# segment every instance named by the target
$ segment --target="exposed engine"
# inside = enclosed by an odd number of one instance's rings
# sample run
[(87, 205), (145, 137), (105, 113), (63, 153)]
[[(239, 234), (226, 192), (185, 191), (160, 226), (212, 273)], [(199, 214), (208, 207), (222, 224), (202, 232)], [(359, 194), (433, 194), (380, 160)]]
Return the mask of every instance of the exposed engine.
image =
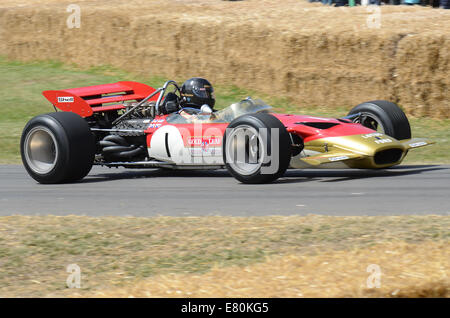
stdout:
[[(93, 120), (89, 122), (97, 140), (97, 153), (96, 160), (100, 163), (104, 161), (109, 162), (123, 162), (147, 160), (146, 136), (145, 131), (148, 127), (156, 115), (166, 114), (174, 112), (179, 109), (180, 98), (177, 94), (180, 90), (177, 84), (171, 80), (165, 83), (164, 87), (155, 91), (140, 101), (136, 102), (123, 102), (120, 108), (108, 112), (99, 112), (93, 116)], [(123, 94), (103, 96), (94, 96), (94, 99), (109, 98), (108, 102), (112, 99), (120, 99), (129, 95), (129, 89), (125, 89)], [(166, 88), (170, 85), (174, 86), (174, 91), (165, 94)], [(161, 92), (157, 99), (153, 96)], [(99, 103), (97, 106), (106, 106)]]
[(145, 157), (145, 148), (142, 144), (138, 144), (134, 143), (130, 144), (129, 140), (121, 136), (117, 135), (108, 135), (103, 139), (99, 142), (102, 147), (102, 153), (105, 159), (112, 160), (112, 161), (119, 160), (128, 160), (132, 158), (136, 158)]
[[(151, 101), (153, 102), (146, 102), (141, 104), (137, 102), (129, 103), (125, 103), (124, 105), (126, 108), (126, 112), (131, 111), (128, 115), (128, 118), (132, 119), (135, 118), (144, 118), (148, 119), (150, 118), (154, 118), (155, 114), (155, 102)], [(137, 105), (140, 104), (139, 106)]]
[(110, 134), (99, 141), (102, 157), (108, 161), (121, 161), (140, 160), (145, 158), (147, 154), (146, 147), (146, 140), (144, 130), (148, 127), (154, 116), (154, 103), (145, 103), (134, 109), (133, 108), (139, 103), (130, 103), (126, 105), (126, 112), (130, 111), (127, 117), (131, 119), (123, 119), (114, 125), (112, 125)]

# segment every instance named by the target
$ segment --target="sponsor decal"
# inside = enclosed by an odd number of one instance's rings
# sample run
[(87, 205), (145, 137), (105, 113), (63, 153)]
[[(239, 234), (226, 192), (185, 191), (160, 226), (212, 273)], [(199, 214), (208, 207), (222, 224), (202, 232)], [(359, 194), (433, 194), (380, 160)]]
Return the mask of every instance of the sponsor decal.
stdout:
[(426, 143), (428, 142), (425, 142), (421, 141), (423, 142), (418, 142), (410, 144), (408, 145), (412, 148), (423, 146), (428, 144)]
[(195, 147), (191, 147), (193, 148), (189, 148), (191, 156), (198, 156), (200, 157), (203, 156), (213, 157), (211, 156), (222, 156), (222, 148), (220, 147), (209, 147), (205, 148)]
[(392, 142), (392, 140), (388, 138), (383, 138), (385, 139), (380, 139), (373, 141), (377, 144), (381, 144), (390, 143)]
[(218, 137), (211, 136), (209, 137), (189, 137), (187, 141), (187, 145), (189, 148), (192, 156), (218, 156), (222, 154), (222, 150), (220, 146), (221, 145), (222, 139)]
[(149, 130), (151, 128), (158, 128), (162, 126), (162, 124), (160, 124), (166, 120), (164, 119), (155, 119), (151, 121), (149, 127), (148, 126)]
[(212, 136), (210, 137), (189, 137), (188, 140), (188, 145), (192, 147), (196, 146), (207, 147), (211, 145), (221, 145), (221, 138)]
[(62, 96), (57, 98), (59, 104), (60, 103), (73, 103), (74, 101), (74, 97), (68, 96), (66, 97)]
[(379, 137), (384, 135), (381, 133), (372, 133), (368, 134), (362, 135), (362, 138), (366, 139), (374, 137)]
[(339, 161), (349, 159), (349, 157), (347, 156), (339, 156), (337, 157), (333, 157), (329, 158), (329, 161), (335, 162), (333, 161)]

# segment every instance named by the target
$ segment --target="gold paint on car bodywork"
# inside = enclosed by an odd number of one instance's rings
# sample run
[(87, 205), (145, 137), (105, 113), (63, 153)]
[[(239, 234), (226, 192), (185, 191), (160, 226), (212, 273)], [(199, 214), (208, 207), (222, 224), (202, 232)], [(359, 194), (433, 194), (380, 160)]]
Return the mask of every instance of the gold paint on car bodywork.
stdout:
[[(385, 168), (400, 164), (410, 149), (421, 147), (434, 143), (426, 139), (409, 139), (399, 141), (392, 137), (377, 132), (370, 134), (353, 135), (340, 137), (330, 137), (318, 139), (305, 143), (304, 151), (291, 159), (291, 167), (295, 168), (316, 167), (330, 168), (339, 167), (344, 168), (346, 167), (351, 168), (368, 169)], [(390, 149), (399, 149), (401, 154), (397, 159), (386, 163), (377, 163), (375, 160), (375, 154)]]

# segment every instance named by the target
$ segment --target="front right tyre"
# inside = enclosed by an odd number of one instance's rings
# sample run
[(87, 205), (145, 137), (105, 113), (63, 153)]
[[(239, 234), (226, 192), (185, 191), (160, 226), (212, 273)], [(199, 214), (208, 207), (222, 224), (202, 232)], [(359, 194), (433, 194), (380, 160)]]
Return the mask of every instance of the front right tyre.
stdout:
[(28, 122), (23, 131), (20, 144), (22, 161), (27, 171), (31, 177), (40, 183), (47, 184), (65, 183), (77, 181), (85, 177), (91, 169), (93, 164), (95, 153), (95, 143), (94, 138), (86, 121), (77, 114), (68, 112), (55, 112), (34, 117)]
[(383, 100), (377, 100), (375, 101), (371, 101), (360, 104), (351, 110), (348, 115), (353, 115), (360, 114), (354, 121), (364, 126), (392, 137), (398, 140), (411, 139), (411, 130), (409, 122), (405, 114), (399, 106), (391, 102)]

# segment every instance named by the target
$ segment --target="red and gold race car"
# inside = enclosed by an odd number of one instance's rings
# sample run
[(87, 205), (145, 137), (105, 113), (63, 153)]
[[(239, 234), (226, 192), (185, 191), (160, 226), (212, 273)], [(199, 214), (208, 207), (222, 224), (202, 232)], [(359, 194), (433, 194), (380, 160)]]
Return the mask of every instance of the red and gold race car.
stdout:
[(209, 107), (194, 108), (169, 106), (171, 100), (181, 98), (179, 85), (173, 81), (167, 81), (159, 90), (138, 82), (124, 81), (117, 83), (61, 90), (43, 91), (44, 95), (55, 108), (55, 112), (37, 116), (31, 119), (24, 128), (21, 140), (21, 154), (24, 165), (30, 176), (41, 183), (64, 183), (78, 181), (85, 177), (94, 165), (133, 168), (210, 169), (226, 168), (238, 181), (245, 183), (264, 183), (271, 182), (282, 176), (288, 168), (300, 169), (309, 168), (347, 168), (372, 169), (387, 168), (401, 163), (409, 150), (431, 144), (427, 139), (411, 139), (411, 130), (407, 117), (396, 104), (386, 101), (372, 101), (363, 103), (353, 108), (345, 118), (324, 118), (311, 116), (274, 113), (264, 102), (248, 98), (216, 112)]

